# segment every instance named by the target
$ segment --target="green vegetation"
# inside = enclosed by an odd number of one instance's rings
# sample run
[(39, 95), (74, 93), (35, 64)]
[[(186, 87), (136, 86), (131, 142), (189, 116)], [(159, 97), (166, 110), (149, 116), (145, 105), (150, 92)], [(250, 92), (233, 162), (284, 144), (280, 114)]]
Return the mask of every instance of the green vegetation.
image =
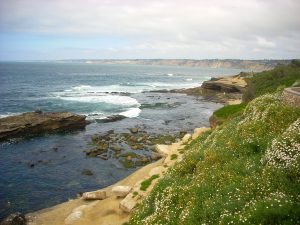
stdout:
[(153, 180), (157, 179), (158, 177), (159, 179), (159, 175), (155, 174), (157, 175), (153, 175), (148, 179), (144, 180), (141, 184), (140, 190), (142, 191), (146, 191), (151, 184)]
[(178, 155), (176, 154), (172, 154), (171, 156), (171, 160), (176, 160), (178, 157)]
[(245, 103), (240, 103), (242, 104), (232, 105), (227, 105), (219, 109), (213, 113), (217, 120), (222, 122), (229, 119), (239, 115), (243, 113), (243, 111), (245, 108), (247, 104)]
[(136, 210), (130, 220), (129, 224), (219, 224), (300, 224), (300, 203), (299, 199), (300, 191), (300, 108), (290, 107), (281, 102), (279, 93), (264, 95), (254, 100), (247, 105), (243, 114), (237, 117), (196, 139), (188, 146), (182, 162), (175, 164), (158, 183), (149, 195)]
[(268, 93), (272, 93), (276, 91), (279, 91), (286, 87), (292, 86), (299, 79), (300, 75), (300, 62), (297, 60), (293, 60), (288, 66), (278, 66), (274, 69), (269, 71), (262, 71), (264, 72), (254, 74), (253, 77), (247, 79), (248, 86), (248, 90), (244, 93), (243, 100), (247, 102), (258, 96)]

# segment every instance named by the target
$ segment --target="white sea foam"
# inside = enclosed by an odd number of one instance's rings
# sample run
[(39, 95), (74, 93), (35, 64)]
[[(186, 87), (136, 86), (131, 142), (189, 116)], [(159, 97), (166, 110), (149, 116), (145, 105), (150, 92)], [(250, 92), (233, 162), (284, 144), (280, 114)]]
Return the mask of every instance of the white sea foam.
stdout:
[(10, 113), (4, 114), (0, 114), (0, 118), (6, 118), (4, 117), (14, 116), (22, 114), (22, 112), (18, 113)]
[(166, 74), (171, 77), (175, 74), (170, 73)]
[(190, 78), (186, 78), (188, 79), (185, 79), (185, 81), (192, 81), (194, 79)]
[(130, 109), (126, 111), (119, 114), (120, 115), (130, 118), (138, 117), (141, 112), (142, 111), (138, 108), (130, 108)]
[(78, 91), (82, 91), (89, 90), (93, 87), (89, 85), (81, 85), (79, 86), (74, 87), (71, 89)]
[(60, 96), (57, 98), (67, 101), (85, 102), (90, 103), (106, 103), (115, 105), (132, 106), (138, 106), (140, 105), (138, 101), (135, 99), (127, 96), (111, 95), (89, 95), (87, 96)]

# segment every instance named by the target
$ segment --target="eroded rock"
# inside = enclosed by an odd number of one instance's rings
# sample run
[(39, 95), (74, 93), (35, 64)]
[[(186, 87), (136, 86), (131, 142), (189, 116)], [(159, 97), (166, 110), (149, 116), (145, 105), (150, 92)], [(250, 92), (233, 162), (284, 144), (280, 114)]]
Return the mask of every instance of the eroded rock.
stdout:
[(112, 191), (116, 196), (121, 197), (125, 197), (132, 189), (132, 187), (130, 186), (116, 186), (112, 188)]
[(14, 138), (28, 136), (39, 135), (47, 133), (54, 133), (60, 131), (67, 131), (75, 129), (83, 128), (89, 123), (85, 120), (85, 116), (75, 114), (67, 112), (48, 112), (42, 113), (30, 112), (28, 113), (24, 113), (20, 115), (14, 116), (5, 117), (0, 119), (0, 141), (7, 140), (11, 138)]
[(98, 190), (100, 191), (87, 192), (83, 193), (82, 198), (82, 199), (87, 200), (102, 200), (106, 198), (107, 197), (106, 192), (107, 191)]

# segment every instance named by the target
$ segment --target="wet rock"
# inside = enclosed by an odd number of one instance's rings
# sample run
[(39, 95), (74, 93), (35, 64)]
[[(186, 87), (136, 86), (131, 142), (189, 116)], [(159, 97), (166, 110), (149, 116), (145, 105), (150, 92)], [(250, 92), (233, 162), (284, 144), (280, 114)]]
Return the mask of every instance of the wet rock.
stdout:
[(0, 119), (0, 141), (6, 140), (12, 138), (28, 136), (45, 134), (46, 133), (54, 133), (60, 131), (69, 131), (75, 129), (83, 128), (89, 123), (85, 120), (85, 116), (77, 115), (72, 113), (66, 112), (54, 112), (40, 113), (30, 112), (15, 116), (11, 116)]
[(91, 138), (91, 139), (93, 142), (97, 142), (98, 140), (98, 136), (95, 134), (93, 134)]
[(112, 148), (112, 150), (116, 152), (120, 152), (122, 150), (120, 146), (116, 145), (114, 145), (110, 148)]
[(116, 196), (121, 197), (125, 197), (132, 189), (132, 187), (130, 186), (116, 186), (112, 188), (112, 191)]
[(31, 168), (34, 168), (35, 167), (35, 163), (33, 162), (28, 162), (28, 166)]
[(99, 191), (87, 192), (83, 193), (82, 198), (82, 199), (87, 200), (102, 200), (106, 198), (107, 198), (106, 191), (101, 190)]
[(98, 157), (104, 160), (108, 160), (109, 157), (108, 154), (101, 154), (103, 155), (99, 155)]
[(133, 150), (137, 150), (139, 148), (137, 147), (139, 146), (135, 145), (131, 147)]
[(5, 218), (1, 223), (0, 221), (0, 225), (26, 225), (26, 220), (25, 215), (17, 212), (18, 213), (14, 213)]
[(141, 142), (145, 139), (142, 137), (141, 137), (137, 139), (137, 142)]
[(139, 129), (135, 127), (133, 128), (131, 128), (130, 131), (132, 133), (138, 133)]
[(96, 119), (97, 122), (102, 123), (106, 123), (119, 121), (125, 119), (126, 117), (122, 115), (111, 115), (113, 116), (109, 116), (105, 118), (101, 119)]
[(84, 169), (82, 172), (82, 175), (91, 176), (93, 175), (92, 171), (88, 169)]
[(132, 136), (130, 136), (128, 140), (134, 143), (138, 142), (137, 141), (136, 137)]
[(181, 139), (182, 138), (185, 137), (183, 136), (187, 134), (187, 131), (183, 130), (181, 130), (179, 134)]

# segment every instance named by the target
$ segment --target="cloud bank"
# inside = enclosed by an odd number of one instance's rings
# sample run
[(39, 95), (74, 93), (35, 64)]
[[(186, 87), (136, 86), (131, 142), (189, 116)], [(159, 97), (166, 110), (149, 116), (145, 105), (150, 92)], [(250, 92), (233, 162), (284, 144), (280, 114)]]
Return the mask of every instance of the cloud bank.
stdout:
[(147, 1), (135, 0), (53, 0), (49, 1), (41, 0), (12, 0), (0, 2), (0, 26), (1, 32), (0, 41), (0, 59), (50, 59), (73, 58), (193, 58), (197, 59), (212, 58), (245, 58), (249, 59), (278, 58), (300, 58), (300, 0), (251, 0), (247, 1), (231, 0), (169, 0), (159, 1), (151, 0)]

